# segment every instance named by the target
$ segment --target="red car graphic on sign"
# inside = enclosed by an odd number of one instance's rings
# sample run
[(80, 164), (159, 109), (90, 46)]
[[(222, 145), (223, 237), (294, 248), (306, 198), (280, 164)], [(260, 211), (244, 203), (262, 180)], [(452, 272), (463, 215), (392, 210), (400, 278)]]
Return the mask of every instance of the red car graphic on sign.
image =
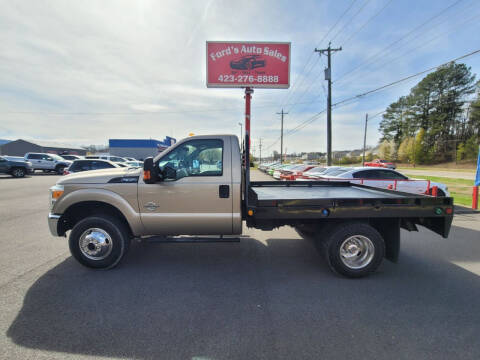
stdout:
[(263, 59), (258, 55), (252, 55), (250, 56), (244, 56), (236, 60), (232, 60), (230, 63), (230, 67), (233, 69), (246, 70), (251, 70), (260, 67), (265, 67), (266, 63), (265, 59)]

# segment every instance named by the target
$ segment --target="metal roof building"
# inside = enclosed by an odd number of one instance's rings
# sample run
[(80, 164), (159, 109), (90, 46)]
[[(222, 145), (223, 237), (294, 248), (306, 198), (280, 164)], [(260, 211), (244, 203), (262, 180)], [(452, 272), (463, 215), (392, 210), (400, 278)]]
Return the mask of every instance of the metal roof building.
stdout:
[(33, 140), (28, 140), (18, 139), (7, 143), (0, 146), (0, 155), (23, 156), (29, 152), (49, 153), (60, 154), (67, 154), (84, 155), (86, 154), (86, 150), (82, 148), (74, 146), (52, 142)]
[(176, 143), (176, 139), (166, 136), (163, 141), (152, 139), (109, 139), (109, 152), (111, 155), (123, 157), (132, 157), (138, 159), (144, 159), (150, 156), (154, 156), (166, 149), (168, 147)]

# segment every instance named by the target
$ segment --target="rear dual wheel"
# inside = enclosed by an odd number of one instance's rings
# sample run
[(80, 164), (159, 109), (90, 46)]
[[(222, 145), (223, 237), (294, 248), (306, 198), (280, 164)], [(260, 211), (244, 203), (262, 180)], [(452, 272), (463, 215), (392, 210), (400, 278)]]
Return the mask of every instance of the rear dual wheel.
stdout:
[(358, 278), (366, 276), (375, 271), (379, 266), (383, 260), (385, 252), (385, 247), (384, 240), (378, 231), (368, 224), (359, 222), (341, 223), (333, 226), (326, 230), (325, 236), (317, 240), (320, 249), (326, 258), (328, 264), (333, 271), (350, 278)]

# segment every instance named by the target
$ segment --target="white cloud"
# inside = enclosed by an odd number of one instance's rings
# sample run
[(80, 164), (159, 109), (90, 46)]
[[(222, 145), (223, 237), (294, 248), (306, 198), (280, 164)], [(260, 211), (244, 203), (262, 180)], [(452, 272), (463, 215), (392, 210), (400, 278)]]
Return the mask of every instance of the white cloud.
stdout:
[[(41, 1), (3, 2), (0, 17), (0, 137), (45, 139), (76, 144), (107, 143), (107, 138), (185, 136), (189, 133), (239, 133), (238, 122), (244, 122), (244, 102), (242, 89), (207, 89), (205, 85), (205, 40), (292, 41), (292, 79), (297, 82), (304, 74), (303, 65), (318, 44), (335, 19), (344, 11), (346, 5), (332, 0), (327, 2), (309, 1), (281, 3), (277, 1), (128, 1), (59, 1)], [(252, 130), (254, 138), (263, 137), (267, 146), (279, 137), (279, 118), (276, 113), (289, 93), (285, 129), (290, 130), (324, 108), (322, 65), (321, 61), (295, 91), (255, 89), (252, 105)], [(388, 63), (380, 69), (366, 67), (350, 78), (334, 86), (334, 102), (396, 79), (467, 51), (472, 27), (456, 35), (466, 41), (443, 41), (441, 49), (436, 42), (419, 49), (408, 57), (389, 64), (390, 60), (403, 51), (389, 53), (379, 64)], [(398, 15), (413, 4), (394, 3), (333, 59), (334, 76), (344, 73), (432, 14), (418, 4), (417, 12), (406, 19)], [(345, 107), (333, 110), (333, 149), (361, 147), (364, 113), (380, 111), (414, 84), (408, 83)], [(325, 150), (325, 120), (323, 116), (296, 134), (284, 138), (289, 151)], [(385, 3), (375, 0), (362, 13), (364, 19)], [(368, 143), (372, 144), (379, 138), (373, 123), (368, 134)], [(355, 23), (338, 36), (339, 42), (358, 27)], [(411, 43), (411, 47), (425, 39), (421, 35)]]

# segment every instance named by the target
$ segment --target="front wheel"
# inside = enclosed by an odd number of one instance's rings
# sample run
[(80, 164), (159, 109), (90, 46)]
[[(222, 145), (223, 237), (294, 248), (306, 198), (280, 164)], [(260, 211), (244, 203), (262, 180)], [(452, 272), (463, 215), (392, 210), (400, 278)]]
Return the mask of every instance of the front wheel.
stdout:
[(18, 178), (22, 178), (24, 177), (26, 172), (25, 171), (23, 168), (14, 168), (11, 173), (13, 177)]
[(63, 175), (65, 167), (66, 166), (57, 166), (55, 169), (56, 173), (59, 175)]
[(82, 264), (88, 267), (100, 269), (107, 269), (115, 267), (120, 261), (128, 249), (130, 240), (126, 226), (118, 220), (109, 216), (92, 216), (84, 219), (77, 223), (73, 228), (69, 237), (69, 245), (72, 256)]
[(347, 277), (356, 278), (367, 276), (378, 268), (382, 261), (385, 253), (385, 246), (383, 238), (377, 230), (368, 224), (364, 223), (355, 222), (339, 224), (328, 231), (327, 236), (322, 242), (327, 261), (331, 269), (338, 273)]

